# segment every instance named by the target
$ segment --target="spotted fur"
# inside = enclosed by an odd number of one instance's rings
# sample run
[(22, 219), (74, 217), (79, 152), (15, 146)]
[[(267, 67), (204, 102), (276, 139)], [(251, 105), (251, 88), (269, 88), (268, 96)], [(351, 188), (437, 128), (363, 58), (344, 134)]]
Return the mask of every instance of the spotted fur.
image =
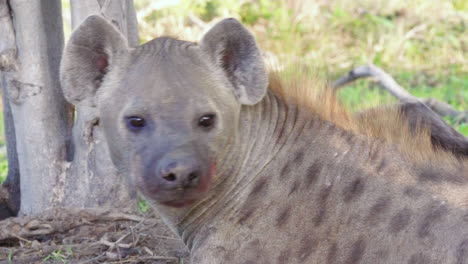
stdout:
[[(323, 263), (445, 263), (468, 264), (468, 161), (464, 153), (466, 139), (452, 130), (441, 120), (425, 111), (424, 105), (404, 105), (375, 109), (356, 115), (350, 113), (340, 104), (332, 90), (321, 84), (308, 71), (284, 76), (272, 72), (269, 79), (253, 36), (235, 19), (223, 20), (207, 33), (199, 44), (168, 38), (158, 38), (134, 49), (129, 49), (116, 29), (102, 18), (94, 16), (85, 21), (73, 34), (63, 56), (61, 78), (67, 99), (76, 104), (88, 104), (99, 109), (100, 119), (113, 162), (151, 203), (173, 231), (180, 236), (190, 250), (194, 264)], [(186, 188), (159, 178), (159, 165), (181, 162), (189, 159), (204, 183)], [(193, 115), (208, 110), (220, 119), (209, 133), (197, 127)], [(150, 125), (138, 131), (128, 131), (121, 120), (130, 115), (139, 115), (147, 119)]]

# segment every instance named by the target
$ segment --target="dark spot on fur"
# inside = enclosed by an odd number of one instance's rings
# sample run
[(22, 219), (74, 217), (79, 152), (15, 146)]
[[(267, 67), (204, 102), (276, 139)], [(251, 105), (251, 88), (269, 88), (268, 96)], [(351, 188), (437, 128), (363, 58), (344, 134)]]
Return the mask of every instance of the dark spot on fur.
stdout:
[(315, 218), (314, 219), (314, 223), (316, 227), (317, 227), (322, 224), (322, 223), (326, 216), (327, 210), (326, 212), (326, 207), (320, 207), (318, 212)]
[(408, 261), (408, 264), (427, 264), (431, 263), (431, 261), (428, 257), (421, 253), (415, 253), (417, 254), (413, 254)]
[(309, 122), (307, 122), (307, 128), (311, 129), (316, 128), (319, 124), (317, 123), (320, 123), (316, 121), (318, 121), (316, 117), (314, 118), (313, 116)]
[(380, 249), (375, 252), (375, 255), (376, 259), (380, 260), (381, 261), (386, 260), (389, 256), (389, 250), (386, 248), (382, 248), (384, 249)]
[(296, 192), (300, 184), (299, 185), (299, 180), (296, 180), (292, 185), (288, 194), (288, 197), (295, 192)]
[(377, 173), (380, 173), (387, 165), (386, 159), (384, 158), (382, 158), (377, 168)]
[(287, 206), (289, 207), (285, 207), (277, 217), (276, 220), (276, 226), (278, 227), (282, 227), (287, 221), (291, 215), (290, 213), (291, 209), (291, 207)]
[[(232, 251), (228, 251), (225, 247), (221, 246), (216, 246), (218, 247), (215, 247), (214, 251), (213, 251), (215, 255), (223, 256), (224, 263), (230, 263), (232, 262), (234, 258), (233, 253)], [(200, 261), (199, 259), (197, 262), (195, 262), (195, 260), (192, 261), (196, 263)]]
[(335, 263), (338, 253), (338, 248), (336, 243), (333, 243), (330, 247), (327, 256), (327, 264), (331, 264)]
[(335, 125), (332, 123), (327, 121), (327, 122), (324, 123), (324, 132), (329, 135), (331, 135), (335, 134), (335, 133), (340, 131), (341, 130), (337, 130)]
[(380, 216), (387, 211), (390, 203), (390, 197), (386, 196), (379, 198), (369, 211), (369, 215), (368, 215), (366, 220), (368, 225), (374, 225), (378, 223), (379, 221)]
[(268, 183), (268, 178), (264, 177), (259, 179), (254, 183), (254, 187), (252, 189), (240, 212), (239, 223), (244, 225), (246, 221), (251, 217), (253, 213), (256, 209), (255, 200), (267, 191)]
[(253, 197), (257, 197), (259, 196), (266, 191), (268, 180), (269, 179), (265, 177), (258, 180), (257, 181), (254, 186), (250, 194), (249, 195), (249, 199), (252, 199)]
[(464, 222), (468, 222), (468, 213), (466, 213), (462, 218)]
[(363, 257), (366, 246), (366, 244), (365, 240), (361, 237), (353, 244), (351, 254), (350, 252), (349, 261), (346, 263), (354, 264), (359, 263), (362, 258)]
[(240, 217), (238, 222), (241, 224), (245, 224), (245, 223), (252, 215), (255, 210), (255, 208), (253, 207), (247, 207), (249, 208), (244, 208), (241, 213), (241, 217)]
[(287, 250), (283, 250), (280, 254), (277, 260), (277, 263), (280, 264), (289, 263), (291, 253), (290, 249), (285, 249)]
[(255, 239), (255, 240), (249, 242), (248, 244), (248, 248), (251, 249), (258, 248), (260, 244), (260, 240), (259, 239)]
[(306, 189), (309, 189), (313, 183), (314, 184), (317, 180), (319, 175), (320, 175), (322, 168), (322, 167), (318, 162), (314, 162), (307, 170), (306, 173), (306, 177), (304, 181), (305, 184), (304, 185)]
[(455, 264), (466, 264), (468, 259), (468, 239), (466, 239), (458, 246), (456, 254), (456, 260)]
[(293, 163), (297, 165), (300, 165), (304, 159), (304, 152), (302, 151), (298, 151), (296, 154), (295, 159), (294, 157)]
[(311, 238), (309, 234), (308, 234), (301, 240), (300, 245), (300, 247), (298, 251), (297, 256), (300, 261), (300, 263), (304, 263), (304, 261), (306, 261), (316, 249), (318, 244), (319, 243), (315, 240)]
[(379, 156), (380, 152), (380, 148), (377, 147), (373, 145), (369, 146), (372, 148), (370, 148), (369, 159), (370, 163), (375, 164), (376, 164), (376, 162)]
[(318, 212), (313, 221), (315, 225), (315, 226), (319, 226), (322, 223), (326, 216), (327, 208), (327, 200), (331, 190), (332, 185), (327, 187), (325, 187), (320, 191), (319, 196), (317, 202), (318, 208)]
[(441, 168), (437, 168), (432, 165), (427, 165), (425, 166), (424, 166), (420, 169), (419, 178), (422, 181), (429, 181), (437, 183), (444, 182), (449, 182), (455, 184), (465, 184), (468, 180), (468, 178), (464, 177), (462, 171), (458, 170), (454, 172), (446, 171)]
[(441, 173), (430, 168), (423, 168), (419, 175), (419, 178), (424, 181), (433, 181), (438, 182), (442, 181), (442, 176), (438, 173)]
[(280, 173), (280, 178), (284, 180), (284, 179), (289, 178), (290, 174), (291, 175), (290, 171), (290, 167), (291, 165), (289, 161), (282, 169)]
[(390, 221), (389, 229), (391, 233), (397, 233), (401, 231), (410, 223), (411, 215), (411, 210), (407, 208), (403, 208), (405, 209), (400, 210)]
[(427, 212), (424, 216), (417, 233), (420, 238), (423, 238), (429, 235), (430, 231), (437, 222), (438, 222), (447, 214), (448, 210), (446, 206), (442, 205), (438, 204), (440, 205), (431, 205)]
[(423, 193), (423, 191), (415, 187), (412, 187), (410, 186), (405, 188), (404, 193), (405, 195), (411, 198), (419, 198)]
[(359, 177), (352, 181), (350, 185), (345, 188), (344, 193), (344, 201), (347, 202), (348, 202), (359, 196), (363, 193), (365, 185), (365, 183), (362, 179), (362, 178)]
[(347, 144), (349, 145), (353, 145), (353, 141), (355, 137), (356, 136), (352, 133), (345, 130), (343, 130), (343, 132), (342, 136)]

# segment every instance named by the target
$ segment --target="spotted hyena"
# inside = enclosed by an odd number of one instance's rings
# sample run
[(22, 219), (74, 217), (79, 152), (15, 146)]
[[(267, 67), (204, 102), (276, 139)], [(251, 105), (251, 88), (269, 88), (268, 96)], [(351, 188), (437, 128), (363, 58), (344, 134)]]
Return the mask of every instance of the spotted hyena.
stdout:
[(254, 38), (238, 21), (231, 19), (221, 21), (205, 34), (198, 44), (166, 37), (157, 38), (134, 49), (128, 47), (125, 40), (115, 28), (99, 16), (91, 16), (74, 31), (64, 53), (61, 69), (61, 79), (67, 99), (72, 103), (91, 102), (98, 108), (100, 123), (104, 130), (113, 162), (129, 178), (129, 182), (152, 203), (169, 227), (181, 237), (191, 252), (193, 263), (449, 263), (459, 264), (468, 263), (468, 164), (466, 159), (434, 148), (429, 134), (423, 129), (409, 130), (398, 111), (378, 116), (354, 118), (346, 114), (326, 91), (309, 96), (312, 87), (301, 81), (285, 85), (277, 78), (269, 78)]

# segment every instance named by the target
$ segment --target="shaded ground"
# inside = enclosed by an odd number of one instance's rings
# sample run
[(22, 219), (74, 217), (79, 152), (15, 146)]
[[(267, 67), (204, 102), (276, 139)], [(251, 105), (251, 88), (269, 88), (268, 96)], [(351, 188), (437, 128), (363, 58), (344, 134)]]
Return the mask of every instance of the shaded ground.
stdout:
[(0, 264), (9, 263), (149, 263), (188, 264), (188, 253), (181, 241), (173, 235), (158, 217), (133, 214), (125, 214), (112, 211), (88, 209), (80, 210), (59, 208), (47, 211), (35, 217), (15, 218), (10, 218), (0, 222)]

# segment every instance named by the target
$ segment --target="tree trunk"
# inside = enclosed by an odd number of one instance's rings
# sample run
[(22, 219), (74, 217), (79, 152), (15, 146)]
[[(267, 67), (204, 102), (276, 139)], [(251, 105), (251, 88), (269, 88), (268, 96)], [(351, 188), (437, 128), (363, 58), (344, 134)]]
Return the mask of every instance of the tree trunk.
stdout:
[[(120, 177), (110, 160), (106, 143), (100, 127), (95, 106), (81, 106), (76, 109), (77, 117), (74, 121), (74, 109), (64, 99), (59, 81), (59, 66), (63, 48), (63, 33), (60, 0), (43, 0), (39, 1), (19, 0), (0, 0), (0, 80), (0, 84), (2, 88), (9, 166), (8, 178), (0, 193), (8, 193), (8, 208), (15, 213), (20, 209), (21, 214), (35, 214), (47, 208), (59, 206), (84, 208), (101, 206), (122, 208), (131, 204), (134, 200), (129, 197), (123, 177)], [(114, 23), (128, 38), (131, 46), (138, 45), (138, 38), (136, 16), (132, 1), (77, 0), (71, 2), (74, 28), (84, 19), (91, 14), (100, 14)], [(3, 201), (0, 194), (0, 208)]]
[[(105, 139), (100, 126), (96, 106), (82, 105), (76, 108), (77, 117), (73, 129), (73, 161), (71, 165), (62, 203), (65, 206), (88, 207), (101, 206), (123, 208), (134, 205), (134, 200), (127, 190), (124, 177), (120, 176), (111, 161)], [(135, 10), (131, 0), (119, 1), (71, 0), (72, 28), (77, 27), (88, 15), (99, 14), (113, 22), (127, 37), (131, 46), (136, 46), (138, 42), (138, 34)]]
[(123, 0), (119, 1), (105, 0), (71, 0), (72, 22), (72, 28), (74, 28), (80, 24), (85, 18), (91, 15), (96, 14), (103, 16), (113, 23), (128, 39), (129, 46), (135, 47), (139, 44), (138, 27), (135, 9), (134, 10), (133, 0)]
[[(20, 212), (27, 214), (39, 212), (58, 203), (61, 196), (60, 187), (66, 174), (67, 166), (66, 156), (70, 138), (70, 129), (71, 123), (70, 108), (64, 99), (59, 85), (59, 66), (63, 45), (63, 35), (61, 11), (61, 4), (59, 0), (36, 1), (20, 0), (1, 1), (1, 10), (9, 12), (2, 14), (2, 20), (13, 27), (5, 38), (2, 31), (2, 48), (8, 46), (6, 50), (9, 57), (2, 69), (3, 88), (6, 107), (10, 106), (14, 124), (14, 129), (7, 116), (6, 125), (9, 152), (14, 153), (14, 141), (10, 136), (16, 132), (16, 150), (18, 154), (19, 169), (21, 177), (20, 185), (21, 191), (21, 203)], [(19, 180), (14, 178), (17, 173), (13, 172), (9, 175), (8, 182), (13, 184)], [(9, 161), (14, 170), (14, 158)]]

